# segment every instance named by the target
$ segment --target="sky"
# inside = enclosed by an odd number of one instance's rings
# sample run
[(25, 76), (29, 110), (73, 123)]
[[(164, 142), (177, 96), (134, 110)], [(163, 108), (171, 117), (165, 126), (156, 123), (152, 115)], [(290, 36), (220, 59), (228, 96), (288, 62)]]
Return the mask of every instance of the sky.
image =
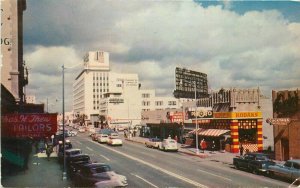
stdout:
[(110, 53), (110, 63), (112, 71), (122, 73), (137, 73), (143, 89), (156, 89), (156, 96), (171, 96), (175, 87), (175, 67), (183, 67), (208, 74), (209, 90), (216, 91), (222, 88), (259, 88), (265, 96), (270, 96), (272, 90), (293, 89), (299, 88), (300, 84), (300, 2), (294, 1), (195, 1), (181, 0), (173, 1), (127, 0), (27, 0), (27, 8), (24, 12), (23, 30), (24, 34), (24, 59), (29, 69), (29, 84), (26, 89), (27, 95), (36, 95), (36, 103), (46, 103), (48, 98), (48, 108), (50, 112), (62, 112), (62, 65), (66, 66), (65, 73), (65, 111), (72, 111), (72, 85), (83, 66), (83, 55), (89, 51), (106, 51)]

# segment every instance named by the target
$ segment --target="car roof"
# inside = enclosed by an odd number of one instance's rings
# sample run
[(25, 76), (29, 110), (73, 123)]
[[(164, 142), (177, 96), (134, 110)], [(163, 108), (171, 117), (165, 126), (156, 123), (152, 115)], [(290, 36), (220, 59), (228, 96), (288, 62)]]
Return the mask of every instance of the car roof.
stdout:
[(66, 150), (66, 152), (80, 151), (82, 150), (77, 148), (74, 148)]
[(111, 166), (105, 163), (90, 163), (86, 165), (83, 166), (86, 168), (92, 168), (104, 166), (109, 166), (109, 167)]
[(290, 159), (292, 160), (287, 160), (294, 163), (299, 163), (300, 165), (300, 159)]

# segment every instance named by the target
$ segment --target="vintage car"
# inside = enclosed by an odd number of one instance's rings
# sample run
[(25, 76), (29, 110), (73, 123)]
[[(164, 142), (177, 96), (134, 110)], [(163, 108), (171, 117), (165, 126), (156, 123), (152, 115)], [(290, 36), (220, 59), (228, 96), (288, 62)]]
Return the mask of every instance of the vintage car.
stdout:
[(269, 166), (268, 170), (268, 174), (272, 177), (276, 177), (284, 179), (288, 181), (293, 181), (300, 177), (300, 159), (296, 159), (292, 160), (288, 160), (282, 165), (283, 164), (278, 164), (270, 166)]
[(92, 187), (90, 186), (101, 187), (124, 187), (128, 185), (126, 176), (120, 175), (114, 172), (108, 164), (100, 163), (90, 163), (92, 164), (83, 165), (78, 169), (76, 173), (74, 178), (75, 182), (75, 186)]
[(119, 134), (113, 133), (108, 137), (107, 144), (110, 145), (117, 145), (122, 146), (123, 143), (122, 140), (118, 135)]
[(165, 151), (178, 151), (178, 148), (176, 140), (168, 138), (169, 139), (164, 139), (159, 145), (159, 149)]
[(255, 174), (266, 173), (269, 166), (271, 165), (275, 165), (276, 163), (270, 159), (268, 154), (260, 153), (249, 153), (245, 155), (233, 158), (233, 165), (234, 165), (236, 169), (244, 169), (249, 171)]
[(150, 138), (145, 142), (145, 146), (147, 147), (154, 148), (159, 148), (160, 142), (161, 144), (161, 140), (158, 138)]
[(107, 143), (108, 139), (108, 135), (106, 134), (101, 134), (97, 137), (97, 141), (100, 143)]

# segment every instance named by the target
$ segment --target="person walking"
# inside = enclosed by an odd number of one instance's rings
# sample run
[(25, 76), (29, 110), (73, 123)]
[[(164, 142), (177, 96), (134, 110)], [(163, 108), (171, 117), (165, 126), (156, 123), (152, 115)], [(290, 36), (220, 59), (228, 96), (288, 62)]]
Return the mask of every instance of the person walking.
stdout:
[(205, 150), (206, 150), (207, 146), (206, 142), (203, 138), (200, 144), (202, 151), (203, 154)]
[(50, 156), (53, 151), (53, 146), (52, 145), (48, 145), (46, 149), (47, 160), (49, 161), (50, 160)]
[(241, 143), (239, 149), (240, 153), (240, 156), (243, 156), (244, 149), (242, 144)]

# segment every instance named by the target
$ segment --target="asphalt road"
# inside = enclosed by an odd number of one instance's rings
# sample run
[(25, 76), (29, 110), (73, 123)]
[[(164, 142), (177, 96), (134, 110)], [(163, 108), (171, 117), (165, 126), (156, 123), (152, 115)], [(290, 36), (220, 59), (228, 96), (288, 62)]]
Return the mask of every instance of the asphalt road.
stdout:
[(80, 148), (85, 153), (90, 155), (93, 161), (102, 162), (109, 164), (115, 172), (127, 176), (129, 187), (288, 187), (287, 183), (268, 178), (268, 177), (256, 175), (246, 172), (234, 169), (233, 166), (212, 161), (176, 152), (165, 152), (154, 149), (147, 148), (141, 144), (124, 141), (123, 146), (114, 147), (92, 141), (90, 137), (84, 133), (78, 133), (77, 137), (71, 137), (70, 139), (73, 144), (73, 148)]

